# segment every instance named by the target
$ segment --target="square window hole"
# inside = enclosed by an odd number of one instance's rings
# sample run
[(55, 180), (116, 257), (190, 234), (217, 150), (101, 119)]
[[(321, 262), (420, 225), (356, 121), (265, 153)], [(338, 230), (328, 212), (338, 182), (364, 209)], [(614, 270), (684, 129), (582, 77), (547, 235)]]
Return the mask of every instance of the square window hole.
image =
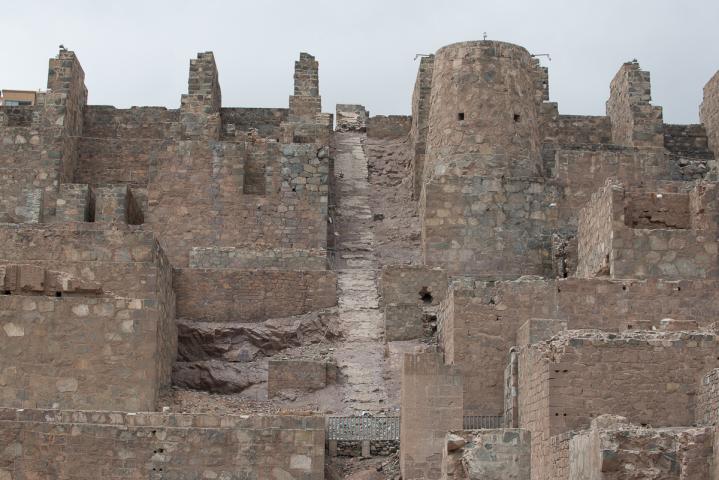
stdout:
[(522, 117), (518, 114), (514, 114), (513, 116), (514, 122), (520, 122), (521, 118)]
[(465, 115), (464, 112), (460, 112), (457, 114), (457, 118), (459, 121), (463, 121), (465, 119)]

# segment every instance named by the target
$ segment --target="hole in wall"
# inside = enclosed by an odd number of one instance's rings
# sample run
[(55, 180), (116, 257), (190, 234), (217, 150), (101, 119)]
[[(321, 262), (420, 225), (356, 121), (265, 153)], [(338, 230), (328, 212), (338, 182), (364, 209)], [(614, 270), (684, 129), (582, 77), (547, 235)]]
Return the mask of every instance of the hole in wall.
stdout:
[(56, 293), (55, 291), (55, 296), (58, 297), (62, 297), (62, 292), (58, 291)]
[(433, 300), (433, 298), (428, 288), (429, 287), (422, 287), (419, 293), (420, 298), (424, 304), (431, 304)]
[(513, 117), (515, 123), (516, 123), (520, 122), (521, 118), (522, 117), (518, 114), (514, 114)]
[(9, 290), (4, 290), (3, 293), (5, 295), (11, 295), (11, 291)]
[(459, 121), (464, 121), (465, 117), (465, 116), (464, 112), (459, 112), (457, 115), (458, 122)]
[(633, 325), (629, 324), (631, 325), (627, 325), (627, 329), (630, 330), (633, 328)]
[(622, 285), (622, 290), (626, 291), (627, 289), (626, 285)]

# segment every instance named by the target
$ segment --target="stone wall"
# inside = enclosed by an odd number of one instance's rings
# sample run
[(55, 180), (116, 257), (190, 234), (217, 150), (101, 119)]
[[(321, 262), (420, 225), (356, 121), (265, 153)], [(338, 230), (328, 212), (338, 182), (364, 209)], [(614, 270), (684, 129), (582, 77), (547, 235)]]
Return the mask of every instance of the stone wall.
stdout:
[(193, 478), (259, 478), (277, 480), (300, 478), (311, 480), (323, 480), (325, 432), (323, 417), (202, 415), (176, 414), (141, 414), (85, 411), (29, 410), (0, 409), (0, 443), (6, 447), (0, 453), (0, 478), (40, 478), (50, 476), (59, 480), (94, 480), (100, 478), (135, 479), (139, 478), (168, 479)]
[(623, 64), (611, 82), (610, 87), (610, 96), (606, 108), (612, 124), (612, 139), (614, 144), (631, 147), (663, 147), (663, 121), (662, 108), (650, 105), (651, 97), (650, 75), (648, 71), (642, 71), (638, 63), (634, 61)]
[(412, 116), (391, 115), (389, 116), (372, 116), (367, 121), (367, 137), (377, 139), (394, 139), (407, 137), (410, 132), (412, 121)]
[(696, 401), (696, 423), (700, 425), (715, 425), (719, 424), (719, 369), (714, 369), (705, 374), (699, 385)]
[(333, 377), (336, 376), (336, 369), (325, 361), (297, 359), (287, 360), (276, 360), (272, 359), (268, 361), (268, 379), (267, 386), (268, 396), (272, 397), (277, 395), (284, 390), (297, 390), (306, 392), (310, 392), (324, 388), (333, 381)]
[(0, 370), (2, 377), (1, 402), (3, 406), (22, 408), (53, 408), (102, 409), (132, 411), (151, 411), (155, 409), (160, 386), (169, 385), (169, 371), (175, 355), (162, 354), (171, 348), (160, 343), (177, 341), (171, 325), (162, 321), (157, 300), (110, 298), (62, 298), (39, 296), (2, 295), (0, 299), (0, 319), (3, 331), (0, 335)]
[(336, 128), (337, 131), (366, 131), (370, 116), (369, 111), (366, 110), (364, 106), (357, 104), (336, 104), (336, 119), (337, 123)]
[(543, 275), (551, 272), (551, 234), (558, 212), (551, 205), (556, 205), (558, 199), (557, 190), (539, 178), (529, 179), (506, 179), (483, 176), (470, 176), (455, 172), (451, 175), (436, 176), (425, 183), (420, 202), (420, 216), (422, 220), (421, 244), (424, 265), (444, 268), (449, 275), (471, 275), (483, 278), (516, 278), (523, 275)]
[(281, 124), (287, 121), (289, 116), (289, 109), (285, 108), (221, 108), (222, 130), (223, 139), (231, 141), (239, 132), (247, 133), (254, 129), (262, 137), (273, 138), (279, 140), (282, 134)]
[(97, 185), (125, 183), (133, 187), (148, 187), (150, 175), (161, 159), (169, 155), (168, 149), (172, 142), (180, 137), (180, 110), (169, 110), (163, 107), (135, 107), (128, 109), (118, 109), (107, 106), (87, 106), (84, 112), (83, 137), (79, 139), (77, 164), (74, 175), (75, 182)]
[(231, 322), (255, 322), (273, 318), (279, 318), (297, 315), (337, 305), (336, 281), (336, 273), (331, 271), (288, 271), (181, 268), (174, 271), (174, 288), (177, 295), (177, 317), (200, 321)]
[(410, 133), (413, 146), (413, 155), (411, 164), (413, 177), (412, 199), (419, 199), (424, 175), (425, 158), (427, 146), (427, 137), (429, 126), (429, 120), (430, 100), (434, 61), (434, 55), (428, 55), (421, 58), (412, 98), (412, 123)]
[(403, 358), (401, 389), (401, 416), (400, 465), (403, 479), (440, 479), (443, 453), (445, 449), (445, 437), (448, 431), (461, 429), (463, 421), (462, 412), (462, 379), (459, 371), (454, 367), (444, 365), (441, 355), (435, 353), (405, 354)]
[(222, 268), (245, 269), (292, 270), (326, 270), (328, 266), (327, 261), (327, 251), (323, 249), (305, 249), (283, 248), (257, 249), (250, 247), (245, 248), (229, 247), (195, 247), (190, 250), (189, 264), (190, 268)]
[[(158, 236), (174, 265), (181, 267), (188, 265), (190, 250), (194, 247), (223, 247), (252, 246), (256, 248), (290, 248), (307, 249), (324, 248), (327, 241), (327, 210), (329, 159), (326, 152), (310, 144), (279, 144), (275, 142), (240, 143), (187, 141), (175, 144), (173, 154), (161, 160), (149, 187), (149, 211), (145, 221)], [(245, 178), (245, 167), (250, 162), (263, 165), (261, 175), (257, 176), (254, 194), (243, 193), (248, 185)]]
[(386, 341), (398, 341), (418, 339), (424, 337), (424, 315), (422, 307), (413, 303), (411, 304), (393, 304), (385, 305), (384, 310), (384, 329)]
[(539, 61), (520, 46), (494, 41), (476, 41), (452, 44), (439, 49), (434, 56), (430, 103), (427, 159), (424, 178), (435, 176), (442, 166), (452, 165), (465, 170), (468, 174), (513, 177), (536, 177), (541, 170), (539, 119), (539, 106), (547, 96), (546, 71), (539, 66)]
[(657, 427), (691, 425), (694, 420), (694, 399), (703, 373), (719, 364), (719, 345), (714, 334), (694, 332), (670, 333), (645, 332), (641, 333), (610, 334), (594, 330), (568, 331), (550, 341), (523, 348), (519, 356), (519, 426), (532, 432), (532, 454), (533, 478), (545, 479), (551, 456), (549, 439), (556, 434), (587, 428), (593, 418), (609, 412), (627, 417), (633, 422)]
[(570, 466), (569, 479), (627, 480), (641, 478), (700, 480), (714, 478), (711, 467), (714, 431), (704, 428), (683, 428), (671, 429), (642, 427), (629, 424), (623, 417), (605, 416), (592, 421), (591, 429), (575, 436), (570, 442)]
[(644, 278), (655, 277), (671, 279), (688, 278), (715, 278), (719, 273), (717, 266), (717, 245), (714, 221), (705, 221), (710, 217), (714, 217), (718, 209), (712, 193), (717, 188), (715, 183), (704, 183), (696, 185), (691, 192), (637, 189), (628, 190), (610, 179), (605, 186), (580, 213), (579, 232), (579, 258), (577, 275), (582, 277), (607, 276), (614, 278)]
[(716, 180), (717, 163), (714, 155), (709, 148), (707, 135), (705, 127), (701, 124), (679, 125), (664, 124), (664, 145), (668, 159), (673, 180), (692, 181), (704, 178), (711, 180)]
[(208, 52), (197, 53), (197, 58), (190, 60), (188, 84), (188, 93), (181, 96), (180, 120), (181, 124), (181, 134), (183, 139), (204, 139), (215, 140), (219, 139), (221, 127), (220, 109), (221, 105), (221, 92), (218, 73), (213, 52)]
[(719, 156), (719, 71), (712, 76), (712, 77), (706, 84), (703, 89), (703, 101), (700, 107), (700, 119), (706, 130), (708, 139), (708, 145), (716, 157)]
[(471, 431), (452, 431), (447, 434), (442, 467), (442, 480), (530, 480), (531, 472), (531, 464), (530, 459), (531, 445), (530, 434), (527, 430), (513, 429), (488, 429)]
[(379, 286), (381, 301), (382, 305), (397, 304), (438, 305), (446, 296), (448, 285), (447, 273), (443, 269), (424, 266), (388, 265), (383, 268), (380, 275)]
[(719, 311), (719, 301), (713, 293), (719, 285), (715, 280), (674, 281), (652, 280), (613, 281), (606, 279), (587, 280), (568, 278), (555, 280), (526, 279), (515, 281), (491, 282), (477, 282), (470, 286), (456, 286), (449, 291), (438, 315), (440, 338), (446, 361), (457, 366), (464, 377), (464, 406), (466, 415), (500, 415), (503, 410), (503, 383), (508, 351), (517, 343), (517, 329), (530, 318), (552, 318), (566, 321), (569, 329), (596, 328), (612, 332), (660, 327), (660, 320), (667, 317), (682, 320), (693, 320), (703, 327), (713, 323)]

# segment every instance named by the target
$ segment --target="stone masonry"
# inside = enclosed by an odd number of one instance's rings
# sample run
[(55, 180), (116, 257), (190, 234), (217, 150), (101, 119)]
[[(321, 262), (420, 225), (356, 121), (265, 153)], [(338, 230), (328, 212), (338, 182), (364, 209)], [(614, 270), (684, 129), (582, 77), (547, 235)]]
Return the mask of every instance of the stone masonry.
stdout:
[[(174, 108), (141, 106), (125, 109), (89, 104), (84, 71), (76, 53), (63, 49), (49, 61), (47, 86), (34, 105), (0, 108), (0, 480), (117, 478), (314, 480), (348, 478), (423, 480), (460, 479), (574, 480), (629, 479), (719, 480), (719, 332), (719, 164), (719, 72), (706, 82), (697, 125), (666, 124), (661, 106), (652, 104), (651, 75), (635, 60), (621, 64), (607, 89), (605, 116), (566, 115), (550, 99), (549, 72), (529, 50), (511, 43), (485, 40), (451, 44), (421, 58), (411, 101), (412, 115), (371, 116), (367, 107), (350, 102), (323, 113), (318, 59), (303, 51), (292, 65), (294, 84), (284, 107), (252, 108), (223, 106), (220, 72), (213, 52), (201, 52), (189, 61), (187, 89)], [(394, 456), (398, 459), (342, 459), (343, 454)]]

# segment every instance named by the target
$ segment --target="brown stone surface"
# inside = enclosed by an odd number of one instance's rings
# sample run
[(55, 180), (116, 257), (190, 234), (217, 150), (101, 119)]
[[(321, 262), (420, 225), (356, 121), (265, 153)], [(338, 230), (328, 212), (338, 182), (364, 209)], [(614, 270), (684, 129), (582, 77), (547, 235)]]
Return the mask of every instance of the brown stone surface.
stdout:
[(449, 431), (462, 429), (462, 381), (460, 373), (455, 367), (444, 365), (441, 356), (435, 352), (421, 354), (405, 354), (402, 367), (401, 402), (402, 413), (401, 418), (400, 462), (403, 479), (441, 478), (442, 453), (445, 448), (445, 435)]
[(452, 431), (447, 434), (442, 466), (442, 480), (529, 480), (531, 473), (530, 453), (531, 449), (530, 433), (526, 430), (514, 429), (490, 429), (470, 431)]
[(624, 417), (604, 416), (593, 421), (590, 429), (570, 439), (569, 458), (569, 477), (562, 477), (571, 480), (596, 479), (601, 480), (626, 480), (639, 478), (696, 480), (714, 478), (710, 460), (713, 453), (714, 431), (707, 428), (648, 428), (630, 424)]
[(41, 478), (50, 475), (59, 480), (94, 480), (111, 476), (118, 479), (159, 478), (260, 478), (275, 480), (295, 478), (323, 480), (325, 435), (323, 418), (315, 416), (244, 416), (197, 414), (166, 414), (154, 413), (136, 414), (90, 411), (29, 410), (0, 409), (0, 441), (5, 447), (0, 454), (0, 478)]

